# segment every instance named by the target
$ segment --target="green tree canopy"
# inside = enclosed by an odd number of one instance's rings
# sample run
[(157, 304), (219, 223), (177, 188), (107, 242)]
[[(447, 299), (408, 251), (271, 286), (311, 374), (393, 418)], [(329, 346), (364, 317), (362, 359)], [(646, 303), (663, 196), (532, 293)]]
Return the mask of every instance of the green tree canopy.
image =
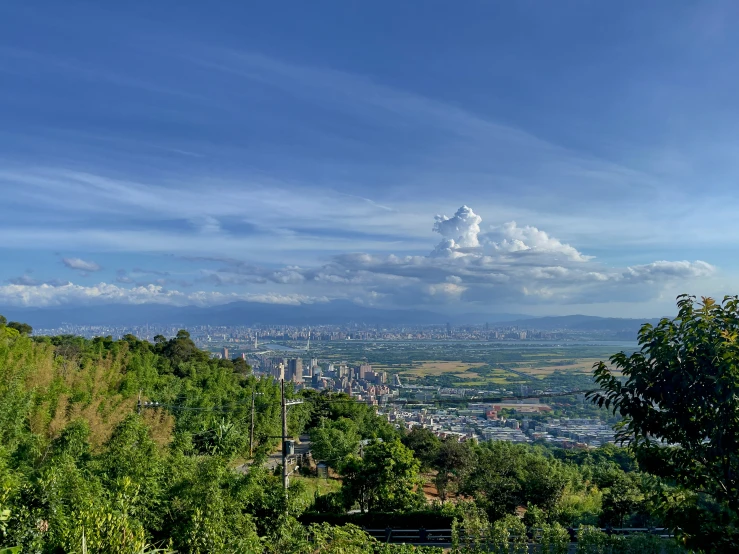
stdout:
[(442, 502), (446, 501), (449, 492), (456, 492), (461, 482), (469, 473), (473, 466), (475, 459), (474, 453), (468, 442), (460, 442), (455, 439), (447, 439), (441, 443), (438, 449), (436, 458), (433, 463), (433, 467), (438, 470), (435, 478), (435, 482), (440, 498)]
[(739, 512), (739, 298), (726, 296), (720, 304), (707, 297), (698, 302), (694, 296), (683, 295), (677, 298), (678, 314), (674, 319), (662, 319), (656, 326), (644, 325), (638, 335), (640, 350), (629, 355), (623, 352), (610, 357), (611, 366), (600, 361), (594, 368), (595, 378), (601, 390), (589, 394), (592, 401), (621, 415), (624, 419), (617, 429), (617, 439), (627, 444), (636, 454), (641, 468), (715, 500), (718, 509), (728, 510), (734, 523)]
[(412, 430), (402, 438), (403, 444), (412, 450), (421, 463), (423, 471), (429, 469), (434, 463), (437, 457), (441, 441), (431, 430), (420, 426), (414, 426)]
[(360, 438), (357, 425), (350, 419), (342, 417), (335, 421), (325, 420), (317, 427), (313, 428), (310, 433), (312, 453), (315, 459), (324, 461), (333, 468), (338, 468), (341, 462), (348, 456), (357, 452), (359, 445)]
[(373, 442), (364, 449), (364, 457), (349, 456), (340, 470), (343, 477), (342, 491), (347, 507), (357, 503), (362, 511), (404, 511), (419, 507), (419, 498), (415, 488), (420, 485), (419, 476), (420, 462), (413, 456), (413, 452), (397, 439), (389, 442)]
[(17, 330), (20, 334), (27, 335), (31, 335), (33, 328), (29, 325), (30, 324), (12, 321), (7, 323), (7, 327)]

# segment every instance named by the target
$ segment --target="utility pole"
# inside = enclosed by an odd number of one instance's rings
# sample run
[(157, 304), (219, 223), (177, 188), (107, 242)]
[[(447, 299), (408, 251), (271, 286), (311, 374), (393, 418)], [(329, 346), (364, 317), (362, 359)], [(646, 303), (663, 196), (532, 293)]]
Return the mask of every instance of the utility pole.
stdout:
[(287, 458), (287, 407), (285, 395), (284, 378), (281, 381), (281, 392), (282, 414), (282, 476), (285, 498), (287, 498), (288, 481)]
[(300, 400), (286, 401), (285, 392), (285, 383), (284, 378), (281, 381), (281, 392), (282, 414), (282, 470), (283, 486), (285, 497), (287, 500), (288, 477), (291, 472), (288, 472), (287, 465), (288, 454), (287, 450), (287, 410), (288, 406), (296, 405), (304, 403)]
[(255, 420), (255, 395), (262, 395), (265, 393), (257, 393), (253, 389), (251, 399), (251, 412), (250, 435), (250, 459), (253, 455), (254, 432)]
[(254, 429), (255, 409), (255, 392), (256, 391), (252, 390), (251, 401), (251, 414), (250, 437), (250, 458), (252, 458), (253, 454)]

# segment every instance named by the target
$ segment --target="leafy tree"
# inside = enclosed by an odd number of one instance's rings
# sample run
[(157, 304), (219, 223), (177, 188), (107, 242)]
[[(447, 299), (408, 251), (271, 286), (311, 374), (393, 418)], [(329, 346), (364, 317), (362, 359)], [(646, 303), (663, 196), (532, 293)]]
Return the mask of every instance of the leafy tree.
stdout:
[(7, 318), (2, 315), (0, 315), (0, 327), (2, 327), (6, 326), (8, 321)]
[(348, 507), (357, 503), (363, 513), (367, 511), (406, 511), (417, 507), (423, 502), (415, 490), (420, 484), (419, 477), (420, 462), (413, 456), (413, 452), (396, 439), (390, 442), (373, 442), (364, 449), (364, 457), (349, 456), (340, 469), (343, 478), (342, 493)]
[(430, 430), (426, 428), (418, 426), (414, 426), (412, 430), (406, 435), (402, 439), (403, 444), (412, 450), (421, 463), (421, 469), (426, 470), (430, 469), (436, 460), (441, 442), (439, 438)]
[(234, 372), (240, 375), (245, 376), (251, 373), (252, 368), (246, 362), (243, 358), (239, 357), (240, 358), (236, 358), (232, 361), (233, 367)]
[(342, 417), (335, 421), (325, 421), (319, 426), (311, 430), (310, 434), (312, 451), (314, 458), (324, 461), (331, 467), (336, 468), (348, 456), (357, 452), (360, 440), (357, 426), (352, 420)]
[(30, 335), (32, 332), (32, 328), (29, 324), (12, 321), (7, 323), (7, 327), (13, 329), (17, 330), (20, 334), (25, 335)]
[(139, 416), (131, 415), (121, 422), (115, 429), (106, 446), (105, 453), (97, 458), (95, 468), (100, 474), (103, 485), (114, 494), (127, 487), (134, 486), (137, 491), (136, 499), (131, 499), (128, 509), (129, 513), (136, 516), (147, 525), (154, 526), (158, 525), (161, 519), (161, 505), (164, 501), (163, 494), (163, 474), (164, 468), (158, 448), (150, 435), (150, 430)]
[(464, 494), (474, 497), (479, 506), (483, 507), (487, 513), (490, 520), (495, 521), (513, 512), (519, 504), (521, 496), (521, 483), (523, 479), (522, 455), (523, 449), (502, 441), (484, 443), (476, 450), (476, 464), (465, 480), (460, 490)]
[(563, 494), (568, 479), (564, 470), (557, 461), (545, 458), (537, 453), (527, 453), (521, 485), (521, 501), (528, 504), (532, 504), (548, 512), (552, 510)]
[(539, 538), (542, 554), (567, 554), (569, 550), (570, 537), (568, 531), (558, 523), (550, 524), (545, 523), (541, 525), (541, 534)]
[(634, 512), (636, 512), (645, 500), (644, 495), (634, 479), (623, 474), (603, 493), (603, 501), (601, 519), (601, 524), (622, 527), (626, 518)]
[(311, 428), (319, 426), (323, 420), (336, 420), (343, 418), (352, 420), (356, 424), (362, 439), (373, 439), (392, 440), (398, 437), (398, 433), (389, 423), (386, 418), (379, 416), (373, 406), (358, 402), (345, 393), (330, 393), (324, 392), (319, 394), (314, 391), (304, 391), (303, 396), (311, 406), (310, 417), (306, 427)]
[(195, 361), (196, 362), (207, 362), (210, 357), (208, 353), (200, 350), (191, 339), (188, 331), (184, 330), (180, 330), (174, 338), (164, 342), (158, 341), (157, 346), (161, 354), (171, 361), (171, 363), (176, 366), (185, 362)]
[(474, 454), (468, 442), (462, 442), (452, 439), (447, 439), (440, 444), (433, 467), (438, 470), (434, 480), (442, 503), (446, 501), (449, 492), (456, 492), (459, 485), (468, 474), (471, 469), (474, 462)]
[(644, 325), (637, 336), (641, 349), (630, 356), (623, 352), (610, 357), (611, 364), (621, 372), (623, 379), (603, 362), (596, 364), (594, 374), (601, 391), (590, 393), (591, 401), (621, 414), (623, 421), (618, 428), (617, 439), (629, 445), (636, 454), (642, 468), (692, 490), (710, 496), (736, 516), (739, 511), (739, 361), (739, 297), (727, 297), (719, 304), (709, 297), (697, 302), (694, 296), (683, 295), (677, 298), (678, 314), (674, 319), (662, 319), (656, 326)]

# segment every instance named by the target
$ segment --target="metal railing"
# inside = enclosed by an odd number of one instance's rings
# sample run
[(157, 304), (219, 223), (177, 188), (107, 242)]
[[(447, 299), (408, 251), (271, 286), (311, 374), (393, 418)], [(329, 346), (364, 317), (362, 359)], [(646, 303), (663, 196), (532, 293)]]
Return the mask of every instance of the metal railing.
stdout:
[[(452, 543), (452, 529), (430, 529), (420, 528), (400, 529), (392, 528), (378, 529), (364, 528), (364, 531), (380, 541), (417, 544), (441, 544)], [(666, 539), (675, 537), (669, 529), (652, 527), (636, 528), (612, 528), (607, 527), (599, 529), (609, 535), (651, 534)], [(567, 528), (572, 542), (577, 542), (578, 528)], [(530, 538), (537, 537), (540, 529), (532, 528)]]

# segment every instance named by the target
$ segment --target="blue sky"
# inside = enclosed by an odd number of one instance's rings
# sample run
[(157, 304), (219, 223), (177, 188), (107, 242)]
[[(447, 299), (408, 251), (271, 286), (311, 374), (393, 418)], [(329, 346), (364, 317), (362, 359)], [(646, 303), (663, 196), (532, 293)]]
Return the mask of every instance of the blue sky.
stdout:
[(735, 293), (737, 229), (739, 37), (735, 32), (739, 9), (735, 2), (399, 2), (25, 2), (5, 1), (0, 19), (0, 228), (0, 305), (39, 306), (121, 302), (209, 305), (239, 300), (298, 304), (346, 299), (365, 305), (458, 312), (579, 313), (643, 317), (672, 313), (675, 294), (721, 295)]

